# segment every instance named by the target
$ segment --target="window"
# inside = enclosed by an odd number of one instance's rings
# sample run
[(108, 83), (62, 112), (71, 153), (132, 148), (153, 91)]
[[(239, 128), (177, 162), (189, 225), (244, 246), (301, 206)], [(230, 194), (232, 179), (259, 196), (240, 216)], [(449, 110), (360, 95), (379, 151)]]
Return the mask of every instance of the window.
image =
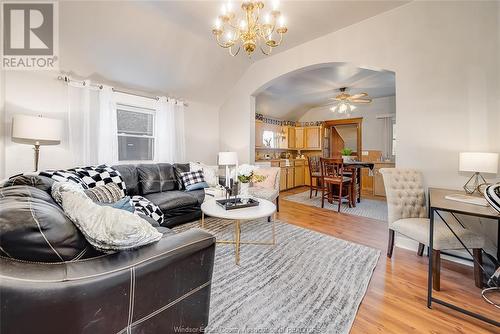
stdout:
[(274, 132), (272, 131), (263, 131), (263, 142), (266, 147), (274, 148), (275, 147), (274, 138)]
[(118, 157), (119, 161), (133, 161), (154, 160), (154, 149), (155, 135), (154, 131), (155, 117), (154, 111), (150, 109), (134, 107), (122, 105), (117, 105)]

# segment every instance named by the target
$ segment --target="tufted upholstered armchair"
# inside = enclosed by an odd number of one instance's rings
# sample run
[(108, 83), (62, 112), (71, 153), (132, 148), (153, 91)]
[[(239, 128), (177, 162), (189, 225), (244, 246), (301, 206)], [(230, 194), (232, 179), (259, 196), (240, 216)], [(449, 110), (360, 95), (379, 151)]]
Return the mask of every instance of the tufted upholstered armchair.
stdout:
[[(384, 168), (380, 170), (383, 176), (387, 199), (388, 209), (388, 218), (389, 238), (387, 256), (391, 258), (393, 252), (395, 231), (419, 242), (418, 255), (422, 257), (424, 248), (429, 242), (430, 219), (429, 221), (422, 173), (413, 169)], [(463, 247), (443, 222), (437, 222), (434, 226), (433, 257), (434, 264), (433, 269), (433, 285), (436, 290), (440, 290), (440, 250), (462, 249)], [(484, 245), (484, 239), (463, 227), (457, 222), (449, 223), (453, 230), (462, 240), (466, 246), (473, 249), (475, 257), (481, 257), (481, 249)], [(481, 277), (475, 277), (476, 286), (481, 287)], [(482, 275), (480, 268), (475, 268), (475, 275)], [(477, 266), (476, 261), (473, 266)]]
[(270, 201), (275, 202), (278, 213), (279, 211), (279, 202), (280, 180), (280, 167), (262, 167), (257, 170), (262, 172), (261, 173), (265, 174), (269, 177), (270, 176), (274, 177), (273, 184), (268, 187), (264, 187), (252, 185), (249, 189), (249, 194), (253, 196), (258, 198), (262, 198)]

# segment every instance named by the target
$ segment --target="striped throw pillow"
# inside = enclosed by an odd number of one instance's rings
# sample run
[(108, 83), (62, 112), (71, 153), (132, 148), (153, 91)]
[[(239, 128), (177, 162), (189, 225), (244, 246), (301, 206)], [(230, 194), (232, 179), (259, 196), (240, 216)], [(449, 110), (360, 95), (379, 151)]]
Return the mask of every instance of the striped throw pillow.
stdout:
[(486, 189), (484, 193), (484, 197), (493, 208), (499, 212), (500, 212), (500, 183), (496, 183), (498, 184), (489, 185)]
[(121, 188), (115, 183), (107, 183), (109, 184), (98, 186), (93, 188), (87, 189), (83, 192), (94, 202), (105, 203), (114, 203), (118, 201), (123, 198), (123, 193)]

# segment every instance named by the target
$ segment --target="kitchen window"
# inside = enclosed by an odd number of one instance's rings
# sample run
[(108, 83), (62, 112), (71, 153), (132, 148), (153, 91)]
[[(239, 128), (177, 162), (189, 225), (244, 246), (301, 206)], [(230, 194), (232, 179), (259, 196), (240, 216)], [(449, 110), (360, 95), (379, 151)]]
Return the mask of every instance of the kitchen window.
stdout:
[(152, 161), (154, 158), (155, 134), (155, 111), (147, 108), (135, 107), (117, 104), (117, 125), (118, 147), (118, 161)]

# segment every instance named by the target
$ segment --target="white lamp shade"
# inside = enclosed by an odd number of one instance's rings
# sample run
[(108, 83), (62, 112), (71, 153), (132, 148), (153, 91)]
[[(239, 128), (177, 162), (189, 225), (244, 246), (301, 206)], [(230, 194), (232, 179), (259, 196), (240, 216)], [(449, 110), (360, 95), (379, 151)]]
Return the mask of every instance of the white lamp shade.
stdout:
[(470, 172), (490, 173), (495, 174), (498, 172), (498, 153), (469, 152), (462, 152), (459, 156), (459, 171)]
[(237, 165), (238, 163), (238, 157), (236, 152), (219, 152), (218, 157), (218, 164), (221, 165)]
[(56, 145), (60, 143), (62, 131), (62, 121), (57, 119), (46, 118), (34, 116), (20, 115), (14, 115), (12, 123), (12, 138), (14, 142), (26, 144), (54, 145)]

